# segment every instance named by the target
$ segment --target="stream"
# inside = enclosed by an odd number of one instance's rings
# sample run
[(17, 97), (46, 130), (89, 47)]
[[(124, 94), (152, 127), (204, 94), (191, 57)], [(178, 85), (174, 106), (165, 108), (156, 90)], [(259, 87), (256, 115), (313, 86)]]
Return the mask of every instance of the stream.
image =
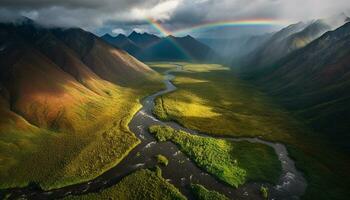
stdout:
[(112, 186), (119, 182), (122, 178), (141, 168), (147, 168), (154, 167), (157, 163), (154, 155), (161, 154), (167, 157), (170, 164), (166, 167), (162, 167), (162, 174), (165, 179), (175, 186), (189, 199), (194, 199), (188, 187), (189, 183), (198, 183), (211, 190), (215, 190), (225, 195), (231, 199), (262, 199), (260, 192), (261, 185), (269, 187), (269, 199), (293, 200), (298, 199), (304, 193), (307, 186), (306, 181), (301, 172), (296, 169), (294, 161), (289, 156), (286, 148), (284, 144), (270, 142), (257, 138), (244, 138), (214, 137), (228, 140), (237, 141), (246, 141), (254, 143), (261, 143), (272, 147), (278, 156), (282, 166), (282, 173), (276, 186), (264, 183), (247, 183), (236, 189), (224, 183), (201, 169), (184, 154), (179, 149), (176, 145), (170, 142), (166, 142), (158, 143), (152, 135), (148, 131), (148, 127), (155, 125), (166, 125), (178, 130), (183, 130), (189, 133), (208, 137), (210, 136), (183, 127), (179, 124), (175, 122), (164, 122), (157, 119), (152, 113), (154, 106), (154, 101), (157, 97), (176, 90), (177, 88), (170, 82), (176, 77), (170, 72), (182, 71), (182, 66), (177, 64), (177, 69), (169, 70), (165, 72), (164, 84), (167, 85), (165, 89), (147, 97), (142, 102), (142, 107), (134, 116), (129, 124), (130, 129), (142, 142), (135, 148), (117, 165), (96, 178), (90, 181), (82, 183), (48, 191), (43, 191), (37, 185), (32, 184), (24, 188), (16, 188), (5, 190), (5, 194), (8, 194), (8, 199), (55, 199), (64, 197), (70, 195), (79, 195), (87, 193), (96, 192)]

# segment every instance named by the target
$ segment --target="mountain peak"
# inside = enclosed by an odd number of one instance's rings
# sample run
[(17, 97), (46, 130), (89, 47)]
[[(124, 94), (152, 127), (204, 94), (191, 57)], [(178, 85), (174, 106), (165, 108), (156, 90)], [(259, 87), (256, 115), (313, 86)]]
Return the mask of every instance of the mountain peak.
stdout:
[(141, 34), (135, 31), (131, 31), (133, 32), (129, 34), (131, 35), (127, 36), (130, 37), (141, 35)]
[(121, 33), (119, 34), (114, 38), (127, 38), (127, 36)]
[(156, 36), (156, 35), (145, 32), (141, 33), (134, 31), (127, 37), (131, 39), (134, 38), (141, 38), (139, 37), (148, 38), (158, 38), (158, 36)]
[(128, 40), (129, 39), (138, 45), (143, 47), (147, 47), (147, 46), (151, 45), (160, 40), (161, 39), (157, 36), (152, 34), (146, 33), (142, 33), (142, 34), (135, 31), (134, 31), (128, 36)]
[(194, 38), (190, 35), (187, 35), (183, 38), (187, 39), (191, 39), (192, 40), (196, 38)]
[(176, 38), (176, 37), (172, 35), (168, 35), (168, 36), (165, 37), (167, 38)]
[(108, 33), (104, 34), (101, 38), (113, 38), (113, 36)]

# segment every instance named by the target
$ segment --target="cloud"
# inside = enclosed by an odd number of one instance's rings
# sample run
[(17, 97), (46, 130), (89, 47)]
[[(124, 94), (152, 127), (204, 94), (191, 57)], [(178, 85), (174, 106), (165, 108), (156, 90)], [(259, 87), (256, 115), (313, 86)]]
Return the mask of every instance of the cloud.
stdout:
[(133, 31), (140, 33), (148, 32), (147, 31), (147, 29), (141, 28), (134, 28)]
[(40, 23), (45, 25), (62, 26), (79, 26), (90, 30), (102, 25), (106, 22), (110, 21), (125, 22), (131, 22), (143, 20), (147, 17), (151, 17), (160, 20), (169, 19), (172, 13), (181, 0), (117, 0), (119, 1), (111, 0), (41, 0), (1, 0), (0, 3), (1, 16), (6, 20), (30, 13), (36, 13), (35, 19)]
[(130, 15), (133, 18), (140, 20), (147, 18), (150, 18), (155, 19), (160, 21), (169, 20), (171, 16), (175, 10), (182, 1), (183, 0), (169, 0), (167, 1), (161, 2), (153, 7), (149, 8), (137, 8), (137, 7), (132, 9)]
[(111, 31), (112, 33), (117, 35), (120, 34), (126, 34), (125, 30), (120, 28), (115, 28), (117, 29), (114, 29)]
[(22, 15), (32, 18), (41, 23), (48, 26), (78, 26), (97, 33), (104, 31), (111, 32), (115, 29), (122, 29), (127, 32), (136, 28), (148, 31), (153, 31), (147, 22), (146, 18), (152, 18), (160, 22), (169, 29), (175, 29), (194, 25), (210, 21), (262, 18), (281, 19), (293, 22), (309, 19), (326, 17), (343, 12), (350, 14), (350, 5), (348, 0), (307, 0), (295, 0), (291, 1), (287, 0), (215, 0), (63, 0), (0, 0), (0, 21), (10, 20)]

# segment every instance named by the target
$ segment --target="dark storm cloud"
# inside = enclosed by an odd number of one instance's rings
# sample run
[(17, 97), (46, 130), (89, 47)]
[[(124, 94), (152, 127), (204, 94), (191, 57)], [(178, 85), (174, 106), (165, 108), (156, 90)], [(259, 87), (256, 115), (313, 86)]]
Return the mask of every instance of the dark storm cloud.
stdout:
[(169, 29), (175, 29), (205, 22), (220, 20), (231, 20), (261, 18), (267, 18), (288, 20), (292, 22), (308, 19), (324, 17), (342, 12), (349, 12), (350, 5), (347, 0), (339, 0), (335, 1), (329, 0), (222, 0), (0, 0), (0, 21), (10, 20), (22, 15), (29, 17), (45, 25), (60, 26), (77, 26), (97, 32), (108, 30), (116, 32), (122, 32), (121, 28), (127, 32), (135, 28), (140, 30), (145, 29), (152, 30), (145, 19), (148, 17), (153, 18), (159, 21)]
[(6, 21), (23, 16), (29, 17), (44, 25), (63, 26), (79, 26), (91, 30), (95, 28), (103, 26), (106, 23), (111, 25), (113, 20), (117, 24), (122, 22), (131, 24), (136, 23), (141, 23), (147, 15), (157, 18), (158, 15), (160, 20), (167, 19), (176, 7), (180, 1), (178, 0), (0, 0), (0, 21)]
[(68, 8), (91, 8), (98, 7), (106, 3), (106, 0), (95, 1), (93, 0), (67, 0), (65, 1), (49, 0), (3, 0), (0, 2), (0, 6), (3, 7), (21, 9), (37, 9), (54, 6), (60, 6)]
[(145, 6), (145, 4), (150, 3), (155, 3), (159, 1), (155, 0), (146, 1), (142, 0), (117, 0), (119, 1), (113, 0), (0, 0), (0, 7), (6, 8), (19, 9), (24, 9), (28, 10), (33, 9), (39, 9), (51, 7), (62, 7), (70, 9), (84, 9), (82, 8), (94, 9), (105, 8), (116, 9), (120, 8), (120, 10), (129, 8), (135, 5), (141, 5)]

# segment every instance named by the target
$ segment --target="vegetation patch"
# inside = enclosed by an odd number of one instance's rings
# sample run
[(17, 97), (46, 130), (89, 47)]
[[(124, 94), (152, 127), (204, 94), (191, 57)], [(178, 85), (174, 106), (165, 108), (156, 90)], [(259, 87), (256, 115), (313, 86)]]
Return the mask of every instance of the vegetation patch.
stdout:
[(264, 199), (268, 199), (269, 191), (267, 187), (263, 186), (260, 187), (260, 192), (262, 196)]
[(155, 107), (153, 112), (159, 118), (163, 120), (174, 120), (180, 123), (185, 127), (197, 130), (210, 134), (230, 136), (259, 137), (272, 141), (282, 141), (293, 142), (295, 133), (304, 131), (301, 126), (297, 121), (290, 117), (288, 113), (279, 107), (269, 98), (250, 84), (237, 78), (228, 68), (220, 65), (208, 64), (183, 64), (183, 72), (173, 72), (177, 76), (172, 82), (179, 88), (175, 92), (169, 93), (157, 98)]
[(166, 200), (184, 200), (187, 198), (180, 193), (180, 192), (176, 187), (169, 183), (163, 178), (152, 171), (145, 169), (141, 169), (129, 175), (124, 178), (117, 184), (111, 187), (101, 191), (97, 193), (90, 193), (85, 195), (77, 196), (70, 196), (64, 199), (67, 200), (108, 200), (159, 200), (159, 199)]
[(159, 153), (156, 157), (158, 164), (165, 166), (167, 166), (169, 162), (167, 158), (164, 156), (160, 154)]
[(227, 183), (232, 186), (237, 187), (248, 181), (263, 181), (273, 183), (277, 181), (281, 173), (281, 166), (277, 156), (271, 147), (261, 144), (257, 144), (246, 142), (235, 142), (227, 140), (204, 137), (194, 135), (181, 131), (177, 131), (168, 126), (151, 126), (149, 130), (160, 141), (171, 141), (178, 145), (182, 151), (186, 154), (200, 167), (204, 169), (208, 172), (214, 175), (219, 179)]
[(194, 195), (197, 200), (229, 200), (229, 198), (224, 195), (219, 193), (215, 191), (211, 191), (207, 189), (203, 186), (198, 184), (191, 184), (191, 191), (193, 195)]
[(172, 70), (177, 68), (177, 63), (161, 62), (151, 62), (147, 63), (151, 68), (159, 73), (163, 73), (169, 70)]

